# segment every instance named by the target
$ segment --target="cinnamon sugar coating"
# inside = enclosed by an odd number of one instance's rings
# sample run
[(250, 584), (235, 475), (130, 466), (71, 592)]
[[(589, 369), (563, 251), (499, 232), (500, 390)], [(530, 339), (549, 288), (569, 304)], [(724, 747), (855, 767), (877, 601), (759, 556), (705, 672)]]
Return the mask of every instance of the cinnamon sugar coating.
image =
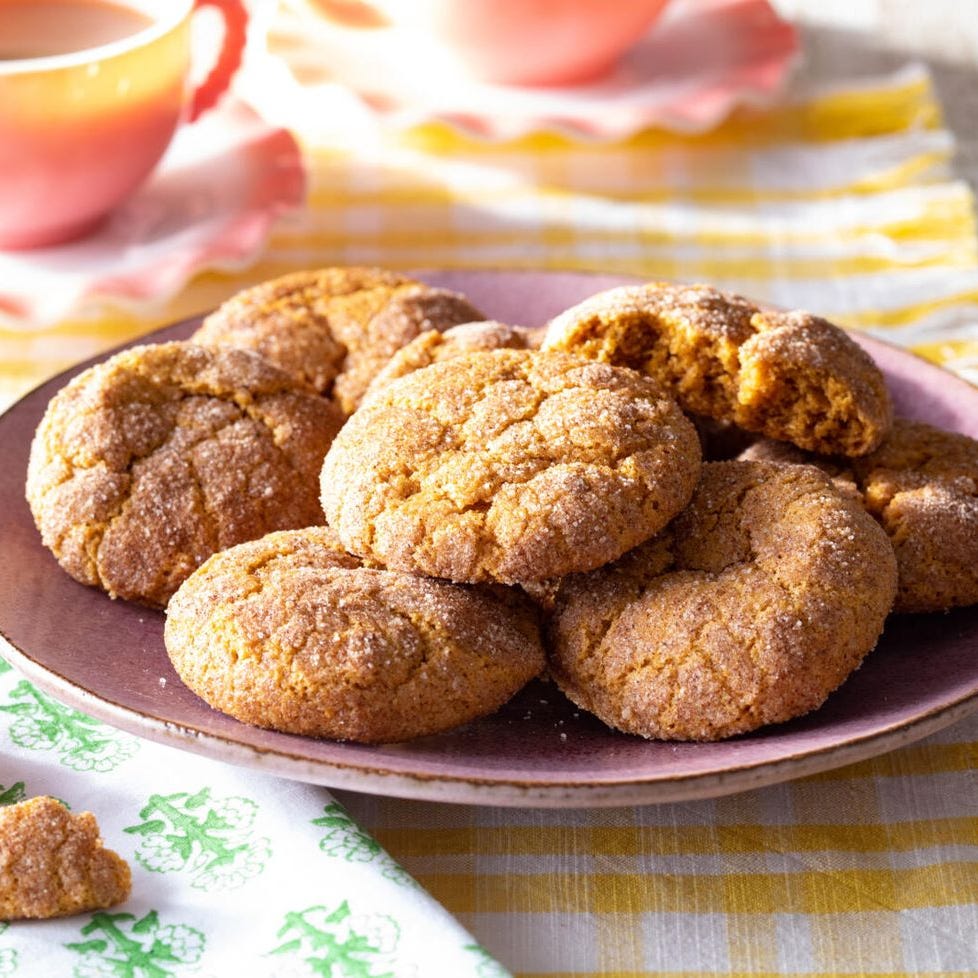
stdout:
[(268, 281), (238, 293), (209, 316), (191, 340), (206, 346), (237, 347), (254, 351), (322, 394), (331, 395), (345, 413), (352, 414), (374, 376), (395, 352), (422, 332), (485, 318), (461, 295), (420, 283), (397, 273), (381, 269), (350, 266), (297, 272)]
[(699, 471), (699, 447), (694, 429), (656, 382), (628, 370), (560, 354), (500, 350), (466, 354), (423, 368), (397, 380), (370, 398), (341, 431), (325, 460), (321, 480), (324, 512), (348, 549), (391, 568), (464, 582), (524, 583), (594, 568), (612, 560), (661, 529), (689, 500)]
[(870, 452), (880, 443), (891, 423), (891, 404), (883, 376), (870, 357), (838, 327), (809, 313), (765, 311), (742, 297), (702, 285), (683, 286), (655, 283), (605, 291), (560, 314), (549, 325), (542, 348), (572, 352), (594, 359), (633, 367), (663, 382), (685, 410), (815, 451), (855, 456)]
[(651, 738), (706, 741), (720, 739), (799, 716), (818, 707), (860, 663), (877, 642), (896, 590), (896, 563), (886, 535), (855, 501), (837, 492), (825, 474), (812, 467), (774, 465), (757, 462), (707, 463), (691, 504), (659, 535), (610, 566), (562, 581), (550, 625), (550, 673), (570, 699), (617, 729)]
[(538, 348), (542, 339), (542, 329), (530, 329), (506, 324), (496, 321), (483, 321), (457, 325), (443, 332), (432, 330), (424, 332), (394, 354), (388, 362), (373, 379), (367, 392), (369, 394), (386, 386), (392, 381), (431, 364), (441, 362), (466, 353), (505, 349), (525, 350)]
[(213, 552), (271, 531), (324, 521), (318, 501), (318, 475), (322, 460), (343, 419), (335, 405), (307, 391), (297, 389), (289, 376), (253, 354), (237, 350), (209, 350), (184, 342), (131, 348), (80, 374), (52, 399), (33, 439), (27, 478), (27, 498), (44, 543), (70, 575), (84, 584), (103, 587), (110, 595), (162, 607), (179, 584)]
[(0, 809), (0, 920), (52, 918), (111, 907), (128, 899), (131, 887), (131, 872), (125, 861), (114, 852), (104, 848), (94, 815), (90, 812), (72, 813), (54, 798), (40, 796)]
[(960, 433), (944, 431), (922, 422), (897, 418), (887, 438), (875, 452), (858, 459), (814, 456), (778, 442), (761, 442), (750, 448), (743, 457), (783, 463), (814, 464), (827, 473), (841, 489), (854, 495), (885, 530), (895, 550), (899, 572), (899, 585), (894, 610), (900, 612), (931, 612), (978, 603), (978, 441)]
[(366, 566), (345, 551), (330, 528), (275, 533), (214, 556), (181, 587), (168, 606), (165, 636), (168, 653), (181, 679), (210, 705), (247, 723), (293, 733), (368, 743), (399, 741), (440, 732), (494, 711), (544, 668), (544, 658), (533, 610), (513, 592), (467, 587)]

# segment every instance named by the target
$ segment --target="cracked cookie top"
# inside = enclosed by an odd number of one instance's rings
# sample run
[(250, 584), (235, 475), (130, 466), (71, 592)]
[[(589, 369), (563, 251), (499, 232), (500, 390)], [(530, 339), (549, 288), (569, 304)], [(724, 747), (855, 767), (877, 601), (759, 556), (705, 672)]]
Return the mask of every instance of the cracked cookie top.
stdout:
[(897, 418), (884, 442), (872, 453), (857, 459), (811, 455), (779, 442), (765, 441), (752, 446), (741, 457), (790, 464), (814, 464), (827, 473), (841, 489), (854, 494), (885, 530), (896, 552), (900, 581), (894, 610), (902, 612), (931, 612), (978, 603), (978, 441), (963, 434), (941, 430), (926, 423)]
[(239, 292), (208, 317), (191, 339), (200, 345), (244, 348), (261, 355), (319, 393), (332, 396), (346, 414), (353, 412), (374, 376), (395, 352), (422, 332), (485, 318), (462, 295), (420, 283), (397, 273), (381, 269), (351, 266), (326, 268), (289, 274)]
[(891, 424), (891, 404), (884, 377), (867, 353), (837, 326), (810, 313), (766, 311), (745, 298), (704, 285), (651, 284), (616, 288), (593, 296), (556, 317), (549, 325), (542, 346), (637, 369), (663, 382), (687, 412), (736, 424), (743, 429), (790, 442), (808, 450), (852, 456), (864, 455), (878, 446)]
[(689, 500), (699, 471), (699, 448), (695, 430), (657, 383), (632, 371), (561, 354), (501, 350), (462, 355), (403, 376), (370, 398), (346, 424), (325, 459), (322, 474), (322, 499), (327, 518), (349, 550), (389, 567), (464, 582), (529, 582), (590, 569), (612, 560), (661, 529)]
[(659, 535), (608, 567), (561, 582), (549, 633), (551, 674), (569, 698), (617, 729), (647, 737), (672, 740), (716, 740), (796, 717), (816, 708), (855, 669), (877, 641), (896, 592), (896, 563), (886, 536), (854, 499), (839, 493), (825, 474), (812, 467), (735, 461), (706, 464), (691, 505)]
[(440, 732), (494, 711), (544, 668), (544, 656), (530, 603), (503, 589), (469, 587), (366, 566), (345, 551), (330, 527), (275, 533), (215, 555), (184, 583), (168, 605), (165, 638), (169, 656), (183, 681), (212, 706), (248, 723), (293, 733), (370, 743), (398, 741)]
[(135, 347), (81, 373), (52, 399), (32, 441), (26, 495), (43, 540), (65, 570), (82, 583), (101, 587), (111, 595), (163, 607), (179, 584), (213, 552), (272, 531), (323, 522), (318, 496), (318, 468), (343, 418), (334, 404), (297, 387), (289, 376), (253, 354), (237, 350), (208, 350), (186, 342)]

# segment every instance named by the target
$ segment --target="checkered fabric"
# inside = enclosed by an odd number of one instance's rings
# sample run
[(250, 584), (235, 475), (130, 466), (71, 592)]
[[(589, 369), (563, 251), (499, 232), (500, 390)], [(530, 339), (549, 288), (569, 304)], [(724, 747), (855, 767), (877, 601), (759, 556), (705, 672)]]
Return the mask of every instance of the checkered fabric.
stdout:
[(952, 177), (953, 140), (943, 124), (927, 70), (913, 66), (887, 78), (796, 93), (791, 102), (769, 112), (743, 110), (713, 132), (691, 137), (648, 131), (618, 145), (584, 145), (546, 134), (507, 144), (479, 144), (432, 125), (398, 138), (377, 135), (340, 150), (327, 141), (335, 134), (311, 121), (304, 138), (310, 170), (309, 207), (280, 224), (262, 260), (240, 275), (202, 274), (164, 308), (145, 318), (111, 311), (94, 320), (64, 322), (43, 331), (0, 330), (0, 398), (8, 401), (41, 378), (151, 328), (212, 307), (239, 288), (283, 272), (330, 263), (374, 263), (402, 269), (425, 267), (514, 267), (582, 269), (660, 278), (703, 280), (786, 306), (807, 307), (850, 327), (865, 328), (978, 380), (978, 252), (972, 194), (965, 183)]
[(824, 774), (713, 800), (606, 810), (546, 811), (439, 805), (333, 792), (362, 824), (501, 961), (521, 978), (694, 978), (701, 975), (746, 978), (853, 976), (939, 978), (978, 973), (978, 724), (973, 717), (911, 747)]
[[(804, 306), (848, 326), (868, 329), (978, 381), (978, 247), (972, 194), (951, 172), (952, 145), (925, 69), (913, 66), (890, 77), (799, 92), (774, 111), (743, 110), (715, 131), (691, 138), (651, 131), (614, 146), (572, 144), (559, 136), (538, 136), (503, 145), (478, 144), (436, 127), (332, 149), (312, 125), (304, 136), (311, 174), (308, 208), (279, 225), (261, 262), (241, 275), (204, 274), (151, 320), (114, 313), (29, 334), (0, 330), (0, 396), (8, 400), (53, 371), (156, 325), (209, 308), (247, 284), (293, 269), (353, 261), (396, 267), (521, 267), (582, 269), (709, 282), (788, 307)], [(978, 975), (978, 719), (972, 717), (915, 746), (833, 772), (716, 800), (602, 811), (529, 811), (428, 804), (341, 794), (352, 814), (498, 958), (522, 978), (546, 975), (677, 978), (681, 976)]]

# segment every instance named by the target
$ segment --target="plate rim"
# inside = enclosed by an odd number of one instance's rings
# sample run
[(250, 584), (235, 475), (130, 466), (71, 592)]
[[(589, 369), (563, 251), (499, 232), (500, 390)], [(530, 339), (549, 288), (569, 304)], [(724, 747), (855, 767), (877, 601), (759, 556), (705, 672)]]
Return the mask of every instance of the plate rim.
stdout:
[[(799, 749), (783, 757), (738, 763), (725, 769), (694, 773), (600, 778), (585, 782), (566, 780), (559, 784), (489, 775), (484, 778), (449, 772), (422, 773), (382, 770), (372, 763), (342, 762), (298, 756), (285, 749), (265, 748), (154, 715), (112, 700), (39, 662), (9, 639), (0, 622), (0, 649), (20, 674), (60, 700), (128, 733), (216, 760), (299, 781), (384, 796), (464, 804), (551, 808), (611, 807), (705, 799), (745, 791), (839, 768), (903, 747), (951, 725), (978, 710), (978, 687), (908, 720), (895, 720), (840, 743)], [(194, 316), (158, 327), (40, 381), (1, 413), (0, 420), (47, 385), (63, 384), (66, 378), (127, 348), (153, 341), (160, 332), (199, 322), (202, 316)], [(428, 269), (408, 272), (424, 280), (425, 275), (566, 275), (573, 278), (616, 279), (623, 284), (641, 279), (598, 272), (545, 269)], [(863, 345), (897, 352), (906, 361), (975, 396), (976, 389), (962, 378), (904, 348), (862, 333), (853, 334)]]
[(299, 757), (282, 750), (264, 749), (184, 724), (151, 716), (103, 697), (35, 661), (0, 631), (0, 646), (6, 659), (25, 678), (61, 701), (127, 733), (214, 760), (301, 782), (383, 796), (415, 800), (525, 808), (609, 808), (707, 799), (746, 791), (821, 773), (879, 756), (931, 735), (978, 711), (978, 692), (973, 692), (906, 723), (893, 722), (884, 728), (846, 742), (770, 760), (739, 765), (717, 772), (654, 778), (539, 784), (447, 774), (426, 775), (384, 771), (369, 765), (344, 764)]

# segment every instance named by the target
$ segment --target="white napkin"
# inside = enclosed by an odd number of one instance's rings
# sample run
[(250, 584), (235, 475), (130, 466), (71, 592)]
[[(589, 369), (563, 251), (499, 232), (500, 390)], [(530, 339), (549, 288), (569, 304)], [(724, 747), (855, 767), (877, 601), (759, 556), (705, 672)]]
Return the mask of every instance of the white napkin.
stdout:
[(17, 921), (0, 927), (0, 977), (138, 978), (327, 976), (334, 978), (504, 978), (508, 973), (369, 836), (361, 830), (325, 789), (258, 774), (132, 737), (60, 704), (36, 688), (0, 659), (0, 805), (47, 793), (63, 801), (74, 811), (92, 810), (98, 820), (106, 846), (123, 856), (133, 869), (132, 895), (125, 903), (106, 911), (44, 921)]

